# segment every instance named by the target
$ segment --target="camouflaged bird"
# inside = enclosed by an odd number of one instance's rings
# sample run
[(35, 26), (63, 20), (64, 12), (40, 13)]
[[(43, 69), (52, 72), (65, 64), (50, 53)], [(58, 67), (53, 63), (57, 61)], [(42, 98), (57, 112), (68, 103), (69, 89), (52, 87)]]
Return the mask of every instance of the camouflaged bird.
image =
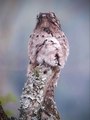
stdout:
[[(27, 74), (28, 79), (24, 86), (23, 91), (21, 98), (21, 107), (23, 108), (24, 112), (26, 115), (27, 120), (59, 120), (60, 118), (58, 114), (54, 100), (54, 89), (60, 74), (61, 69), (64, 67), (65, 62), (67, 59), (69, 52), (69, 48), (68, 41), (63, 31), (62, 31), (60, 23), (56, 16), (53, 12), (48, 12), (50, 13), (40, 13), (37, 17), (37, 23), (33, 32), (30, 36), (29, 42), (28, 45), (28, 50), (29, 62)], [(40, 116), (37, 115), (40, 113)], [(42, 111), (41, 113), (39, 112)]]

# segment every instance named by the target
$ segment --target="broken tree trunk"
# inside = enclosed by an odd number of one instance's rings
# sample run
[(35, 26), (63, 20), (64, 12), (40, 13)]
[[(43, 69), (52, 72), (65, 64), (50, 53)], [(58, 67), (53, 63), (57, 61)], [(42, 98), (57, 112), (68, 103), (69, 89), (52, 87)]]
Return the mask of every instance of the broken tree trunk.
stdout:
[[(20, 115), (19, 120), (60, 120), (60, 117), (58, 112), (56, 106), (54, 99), (54, 92), (53, 88), (54, 88), (52, 85), (53, 85), (52, 81), (49, 85), (48, 80), (48, 78), (46, 76), (50, 76), (48, 75), (47, 74), (51, 74), (50, 70), (49, 69), (45, 77), (45, 75), (44, 75), (43, 71), (46, 70), (45, 66), (43, 66), (43, 67), (39, 65), (40, 66), (35, 67), (34, 71), (33, 69), (32, 71), (34, 72), (30, 72), (31, 70), (32, 69), (28, 70), (28, 79), (25, 84), (23, 90), (21, 97), (21, 101), (20, 99), (21, 104), (20, 111)], [(52, 94), (50, 89), (50, 95), (49, 93), (49, 89), (47, 89), (46, 90), (46, 85), (49, 88), (50, 88), (50, 84), (52, 86)]]

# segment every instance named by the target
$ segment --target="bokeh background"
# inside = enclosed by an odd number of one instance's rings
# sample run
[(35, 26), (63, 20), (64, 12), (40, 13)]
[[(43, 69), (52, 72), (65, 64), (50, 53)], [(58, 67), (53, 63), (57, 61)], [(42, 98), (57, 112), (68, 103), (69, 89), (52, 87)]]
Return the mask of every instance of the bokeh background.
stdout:
[(55, 97), (58, 109), (63, 119), (64, 120), (90, 120), (90, 78), (89, 74), (90, 70), (90, 64), (89, 57), (90, 53), (89, 49), (90, 33), (89, 35), (90, 29), (90, 21), (89, 5), (89, 1), (87, 0), (0, 0), (0, 96), (4, 96), (8, 94), (9, 93), (13, 94), (16, 98), (17, 100), (15, 103), (11, 102), (4, 106), (5, 109), (9, 109), (13, 111), (13, 115), (18, 116), (19, 101), (23, 86), (25, 81), (27, 80), (26, 76), (28, 61), (27, 51), (27, 47), (29, 36), (32, 32), (35, 26), (36, 22), (36, 15), (40, 12), (47, 12), (51, 11), (55, 12), (58, 18), (60, 19), (63, 31), (64, 31), (69, 41), (70, 47), (70, 54), (67, 62), (64, 69), (63, 69), (61, 73), (60, 80), (58, 81), (58, 85), (55, 92)]

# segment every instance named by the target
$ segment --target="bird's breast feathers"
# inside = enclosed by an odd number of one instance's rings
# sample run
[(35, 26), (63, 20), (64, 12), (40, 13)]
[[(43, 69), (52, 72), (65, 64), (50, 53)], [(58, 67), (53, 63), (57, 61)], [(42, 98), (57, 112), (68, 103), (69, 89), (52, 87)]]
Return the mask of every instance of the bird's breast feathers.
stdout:
[[(58, 38), (48, 35), (49, 36), (45, 35), (47, 36), (40, 34), (42, 35), (36, 35), (34, 34), (31, 38), (29, 42), (29, 47), (28, 49), (29, 53), (29, 57), (32, 62), (39, 62), (37, 63), (42, 64), (44, 62), (52, 66), (56, 66), (61, 65), (62, 67), (65, 62), (64, 55), (66, 54), (64, 53), (65, 51), (64, 46), (66, 45), (62, 44), (64, 42), (57, 39)], [(63, 51), (64, 48), (64, 52)]]

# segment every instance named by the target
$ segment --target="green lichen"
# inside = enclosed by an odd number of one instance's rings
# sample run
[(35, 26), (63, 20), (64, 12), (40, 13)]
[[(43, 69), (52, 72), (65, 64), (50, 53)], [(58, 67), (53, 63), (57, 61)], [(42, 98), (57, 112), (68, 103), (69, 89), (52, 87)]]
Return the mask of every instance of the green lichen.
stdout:
[(34, 72), (35, 77), (39, 77), (39, 72), (40, 72), (38, 67), (35, 67)]

